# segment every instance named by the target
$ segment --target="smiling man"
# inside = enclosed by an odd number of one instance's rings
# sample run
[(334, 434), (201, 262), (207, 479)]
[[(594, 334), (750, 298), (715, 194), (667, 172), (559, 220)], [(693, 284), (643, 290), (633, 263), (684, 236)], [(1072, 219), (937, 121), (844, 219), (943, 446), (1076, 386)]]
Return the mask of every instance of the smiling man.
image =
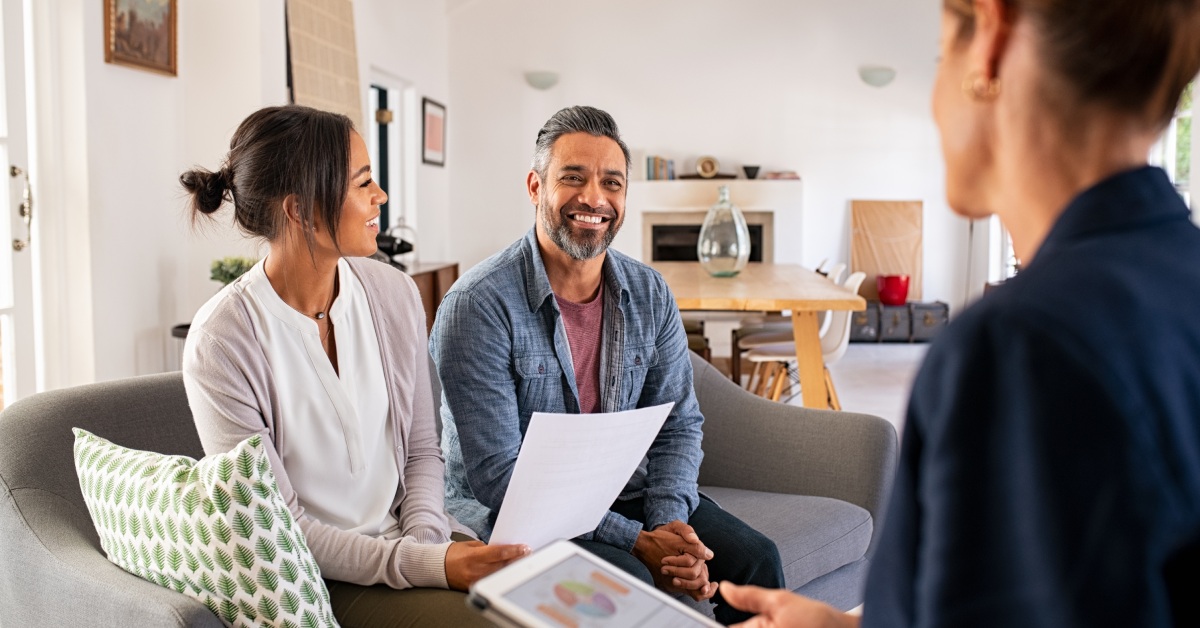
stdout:
[(583, 413), (613, 412), (671, 402), (676, 404), (642, 463), (596, 530), (574, 541), (648, 583), (701, 600), (713, 598), (717, 620), (728, 623), (747, 617), (723, 603), (716, 581), (783, 586), (780, 558), (774, 543), (696, 492), (701, 457), (701, 416), (694, 392), (685, 332), (672, 296), (661, 276), (648, 267), (608, 248), (623, 223), (630, 155), (611, 116), (597, 109), (579, 106), (560, 110), (539, 131), (526, 189), (536, 212), (535, 226), (522, 239), (467, 272), (442, 301), (431, 337), (431, 349), (443, 386), (443, 449), (447, 457), (447, 508), (487, 540), (506, 491), (532, 412)]

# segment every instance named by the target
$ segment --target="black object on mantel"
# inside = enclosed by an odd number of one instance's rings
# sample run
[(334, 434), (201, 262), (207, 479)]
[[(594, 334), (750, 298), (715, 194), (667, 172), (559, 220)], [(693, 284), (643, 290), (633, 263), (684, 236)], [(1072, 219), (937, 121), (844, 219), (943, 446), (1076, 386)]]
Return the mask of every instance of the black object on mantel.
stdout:
[(706, 177), (696, 174), (683, 174), (678, 176), (677, 178), (683, 180), (706, 180), (729, 179), (737, 179), (736, 174), (718, 173), (710, 177)]

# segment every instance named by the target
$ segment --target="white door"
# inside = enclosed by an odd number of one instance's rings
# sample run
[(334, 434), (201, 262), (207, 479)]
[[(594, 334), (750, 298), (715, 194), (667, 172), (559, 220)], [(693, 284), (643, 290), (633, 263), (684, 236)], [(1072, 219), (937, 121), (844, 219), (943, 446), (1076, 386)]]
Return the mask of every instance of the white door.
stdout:
[(3, 52), (3, 62), (0, 66), (0, 168), (4, 168), (0, 175), (0, 409), (20, 398), (32, 393), (36, 384), (33, 291), (33, 253), (38, 243), (31, 240), (34, 206), (28, 183), (28, 167), (26, 135), (24, 6), (21, 0), (0, 0), (0, 48)]

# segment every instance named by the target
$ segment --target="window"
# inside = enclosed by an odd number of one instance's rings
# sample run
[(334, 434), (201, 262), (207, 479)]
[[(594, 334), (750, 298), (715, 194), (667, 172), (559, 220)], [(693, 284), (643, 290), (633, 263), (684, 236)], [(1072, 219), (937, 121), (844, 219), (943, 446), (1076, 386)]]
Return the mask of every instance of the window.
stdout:
[(1020, 265), (1012, 246), (1011, 236), (1000, 222), (998, 216), (992, 215), (987, 219), (986, 226), (989, 235), (988, 242), (989, 250), (994, 252), (989, 261), (988, 282), (999, 282), (1015, 276), (1020, 269)]
[(1150, 162), (1163, 168), (1167, 173), (1186, 202), (1191, 206), (1192, 152), (1192, 127), (1195, 105), (1196, 82), (1192, 82), (1184, 91), (1175, 114), (1163, 135), (1151, 150)]

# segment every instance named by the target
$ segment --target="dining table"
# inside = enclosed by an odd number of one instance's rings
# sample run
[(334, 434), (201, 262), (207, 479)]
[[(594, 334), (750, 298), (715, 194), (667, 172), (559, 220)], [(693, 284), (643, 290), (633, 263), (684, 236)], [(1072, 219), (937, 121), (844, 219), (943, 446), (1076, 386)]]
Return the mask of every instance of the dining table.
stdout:
[(817, 313), (824, 311), (863, 311), (867, 302), (859, 295), (839, 285), (813, 270), (798, 264), (759, 262), (747, 264), (737, 275), (730, 277), (711, 276), (698, 262), (654, 262), (649, 265), (662, 275), (671, 291), (680, 310), (752, 312), (777, 312), (790, 311), (796, 352), (802, 402), (806, 408), (827, 408), (829, 398), (824, 375), (824, 364)]

